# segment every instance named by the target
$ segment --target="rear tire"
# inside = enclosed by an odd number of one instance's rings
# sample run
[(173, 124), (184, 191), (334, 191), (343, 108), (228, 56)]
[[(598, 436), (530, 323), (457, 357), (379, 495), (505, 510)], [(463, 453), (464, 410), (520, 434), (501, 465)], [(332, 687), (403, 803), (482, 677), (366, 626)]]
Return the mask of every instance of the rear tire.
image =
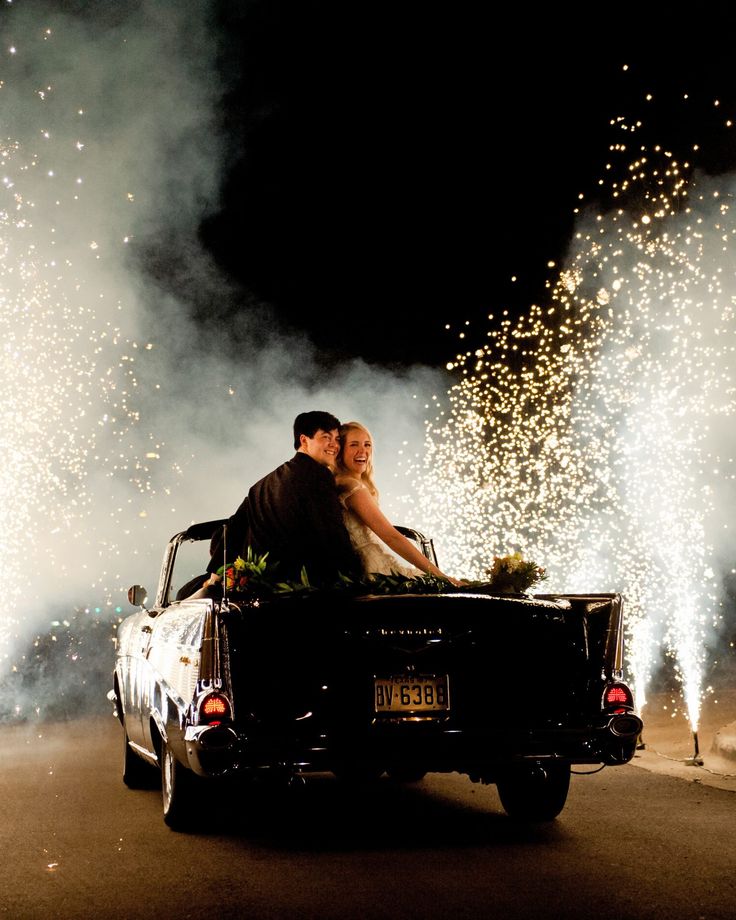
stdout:
[(409, 765), (397, 765), (387, 768), (387, 775), (394, 781), (400, 783), (417, 783), (424, 779), (427, 773), (426, 770), (420, 767)]
[(194, 823), (197, 816), (196, 799), (196, 777), (178, 761), (166, 741), (162, 741), (161, 754), (161, 781), (163, 812), (164, 822), (171, 828), (175, 830), (183, 830), (189, 827)]
[(350, 761), (341, 763), (333, 767), (333, 772), (340, 782), (359, 785), (368, 784), (372, 784), (378, 781), (384, 772), (384, 768), (374, 763)]
[(501, 803), (509, 816), (516, 819), (535, 822), (550, 821), (557, 817), (564, 807), (568, 795), (570, 779), (570, 765), (552, 762), (511, 768), (498, 778), (497, 787)]

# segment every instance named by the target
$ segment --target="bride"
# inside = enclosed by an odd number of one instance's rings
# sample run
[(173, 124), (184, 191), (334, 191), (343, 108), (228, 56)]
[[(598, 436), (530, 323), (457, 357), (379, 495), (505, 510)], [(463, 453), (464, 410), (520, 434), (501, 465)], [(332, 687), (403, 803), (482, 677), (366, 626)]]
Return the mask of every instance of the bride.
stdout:
[[(378, 505), (378, 492), (372, 478), (373, 471), (372, 456), (373, 447), (371, 435), (362, 424), (352, 421), (342, 425), (340, 429), (340, 449), (337, 459), (336, 481), (346, 527), (353, 545), (361, 560), (365, 573), (398, 574), (413, 578), (428, 573), (458, 584), (439, 570), (405, 537), (384, 516)], [(387, 546), (411, 565), (404, 565), (387, 551)]]

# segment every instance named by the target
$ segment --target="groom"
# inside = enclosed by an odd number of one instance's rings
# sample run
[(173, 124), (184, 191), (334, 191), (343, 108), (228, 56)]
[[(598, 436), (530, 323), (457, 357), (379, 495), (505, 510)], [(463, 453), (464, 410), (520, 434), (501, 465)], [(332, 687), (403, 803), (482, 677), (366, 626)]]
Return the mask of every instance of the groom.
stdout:
[[(352, 547), (344, 525), (333, 473), (339, 446), (339, 420), (329, 413), (313, 411), (299, 414), (294, 422), (295, 456), (252, 486), (246, 498), (228, 522), (228, 545), (238, 552), (249, 545), (256, 554), (269, 553), (269, 561), (280, 563), (279, 574), (282, 579), (299, 580), (303, 565), (312, 584), (329, 586), (337, 580), (338, 574), (357, 575), (361, 572), (360, 563)], [(208, 570), (215, 571), (222, 563), (222, 554), (215, 552)]]

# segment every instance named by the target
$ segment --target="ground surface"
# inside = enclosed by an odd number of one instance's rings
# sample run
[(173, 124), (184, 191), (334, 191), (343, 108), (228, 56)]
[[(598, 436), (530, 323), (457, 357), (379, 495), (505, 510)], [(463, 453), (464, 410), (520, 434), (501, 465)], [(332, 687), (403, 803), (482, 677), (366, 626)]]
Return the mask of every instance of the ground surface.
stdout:
[[(194, 834), (173, 833), (162, 823), (158, 791), (127, 791), (119, 777), (120, 733), (114, 718), (0, 728), (0, 782), (2, 786), (0, 836), (3, 858), (0, 917), (17, 918), (219, 918), (410, 918), (546, 917), (690, 920), (734, 917), (736, 850), (736, 781), (676, 762), (692, 753), (687, 723), (666, 713), (666, 697), (649, 702), (652, 716), (645, 731), (647, 747), (631, 765), (574, 778), (568, 803), (557, 822), (535, 827), (514, 824), (503, 814), (494, 787), (476, 786), (460, 775), (433, 775), (414, 787), (397, 786), (386, 779), (369, 788), (346, 788), (327, 775), (316, 776), (287, 801), (263, 798), (239, 812), (229, 801), (211, 800), (211, 818)], [(700, 737), (703, 750), (718, 724), (732, 721), (736, 692), (707, 705)]]

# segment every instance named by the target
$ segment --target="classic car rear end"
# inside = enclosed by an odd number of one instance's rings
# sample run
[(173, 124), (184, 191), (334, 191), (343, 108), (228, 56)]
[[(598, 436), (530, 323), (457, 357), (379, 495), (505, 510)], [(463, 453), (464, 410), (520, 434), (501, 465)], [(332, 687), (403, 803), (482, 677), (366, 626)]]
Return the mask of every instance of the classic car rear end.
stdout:
[(197, 789), (208, 779), (231, 775), (247, 779), (269, 770), (287, 775), (329, 770), (343, 776), (372, 777), (387, 771), (397, 779), (416, 780), (429, 771), (460, 771), (477, 781), (497, 783), (503, 804), (509, 814), (536, 820), (553, 818), (565, 804), (571, 764), (623, 764), (632, 758), (641, 724), (622, 676), (622, 601), (617, 595), (551, 597), (495, 596), (488, 592), (354, 597), (342, 592), (324, 592), (255, 601), (186, 600), (168, 603), (169, 585), (163, 576), (156, 608), (131, 616), (121, 627), (115, 681), (118, 710), (125, 729), (126, 778), (137, 784), (136, 759), (161, 766), (166, 822), (177, 827), (195, 813)]

